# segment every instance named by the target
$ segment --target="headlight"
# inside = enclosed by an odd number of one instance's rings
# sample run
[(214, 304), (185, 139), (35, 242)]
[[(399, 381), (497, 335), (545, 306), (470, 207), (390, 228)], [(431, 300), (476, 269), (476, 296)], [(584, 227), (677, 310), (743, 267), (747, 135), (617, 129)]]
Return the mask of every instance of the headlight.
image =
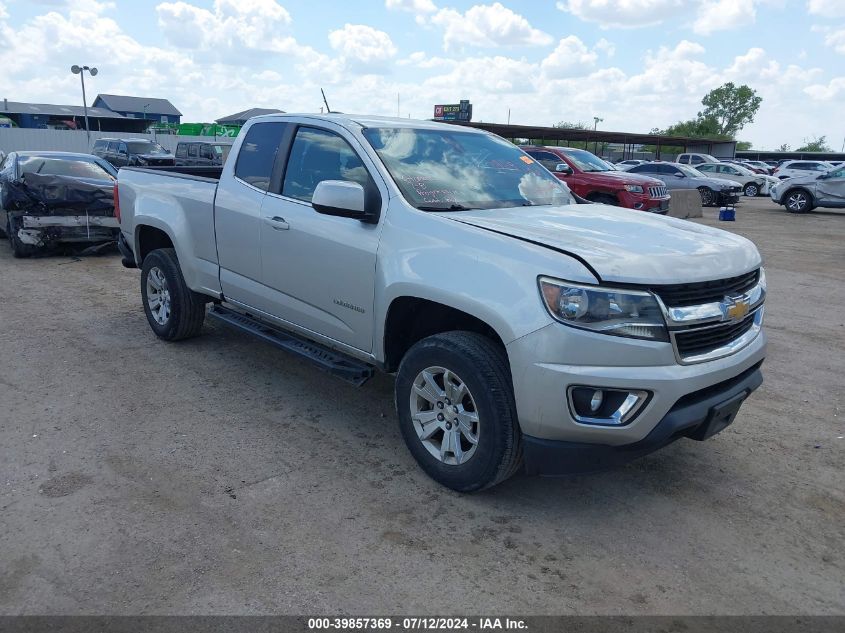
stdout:
[(643, 193), (644, 191), (643, 187), (640, 185), (635, 185), (625, 184), (624, 187), (626, 191), (634, 193)]
[(575, 285), (541, 276), (538, 281), (543, 299), (549, 312), (556, 320), (571, 326), (605, 334), (656, 341), (668, 341), (667, 331), (661, 310), (654, 296), (648, 292)]

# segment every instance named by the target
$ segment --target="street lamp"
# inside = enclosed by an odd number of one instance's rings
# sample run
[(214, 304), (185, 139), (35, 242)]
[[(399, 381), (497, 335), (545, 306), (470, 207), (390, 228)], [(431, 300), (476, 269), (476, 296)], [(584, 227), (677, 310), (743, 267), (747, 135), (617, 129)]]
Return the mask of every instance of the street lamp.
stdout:
[[(596, 131), (598, 122), (603, 122), (603, 118), (598, 117), (594, 115), (594, 131)], [(598, 152), (597, 151), (597, 140), (595, 140), (594, 143), (594, 153)], [(586, 145), (585, 148), (586, 150)]]
[(96, 67), (72, 65), (71, 70), (72, 74), (79, 74), (81, 79), (85, 123), (87, 139), (90, 148), (90, 131), (87, 108), (87, 102), (85, 93), (84, 76), (84, 72), (87, 70), (92, 77), (97, 75), (98, 71)]

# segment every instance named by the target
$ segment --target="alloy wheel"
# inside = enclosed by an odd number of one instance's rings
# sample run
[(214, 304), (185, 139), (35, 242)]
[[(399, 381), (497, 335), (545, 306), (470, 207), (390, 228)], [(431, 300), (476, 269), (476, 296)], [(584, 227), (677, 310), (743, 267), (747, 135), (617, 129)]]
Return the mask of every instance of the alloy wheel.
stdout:
[(462, 465), (473, 457), (477, 449), (480, 426), (479, 417), (475, 401), (466, 384), (451, 370), (436, 365), (419, 371), (413, 383), (410, 398), (411, 419), (418, 438), (429, 453), (441, 462), (448, 465)]
[(156, 322), (160, 325), (165, 325), (170, 318), (171, 308), (171, 298), (170, 293), (166, 279), (161, 269), (157, 267), (152, 267), (147, 276), (146, 287), (147, 301), (150, 312)]

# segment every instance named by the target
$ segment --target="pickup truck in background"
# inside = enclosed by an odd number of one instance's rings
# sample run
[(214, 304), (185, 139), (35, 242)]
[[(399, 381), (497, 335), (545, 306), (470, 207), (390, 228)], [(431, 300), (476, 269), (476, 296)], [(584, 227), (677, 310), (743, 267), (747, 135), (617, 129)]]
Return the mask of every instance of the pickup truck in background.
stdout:
[(542, 164), (558, 178), (566, 183), (575, 194), (592, 202), (600, 203), (663, 214), (667, 213), (669, 207), (670, 195), (664, 183), (658, 179), (628, 172), (614, 167), (586, 150), (552, 146), (520, 146), (527, 154)]
[(518, 147), (488, 132), (430, 122), (361, 116), (278, 114), (252, 118), (241, 131), (223, 168), (121, 168), (115, 193), (126, 265), (139, 267), (142, 305), (154, 334), (170, 342), (198, 335), (207, 316), (290, 351), (357, 385), (379, 370), (396, 374), (395, 401), (401, 433), (413, 457), (433, 479), (458, 491), (475, 491), (501, 482), (523, 466), (528, 473), (551, 475), (604, 469), (654, 451), (682, 437), (704, 440), (732, 423), (744, 399), (759, 386), (766, 344), (762, 327), (766, 282), (757, 248), (743, 237), (694, 223), (602, 205), (576, 204), (568, 188)]

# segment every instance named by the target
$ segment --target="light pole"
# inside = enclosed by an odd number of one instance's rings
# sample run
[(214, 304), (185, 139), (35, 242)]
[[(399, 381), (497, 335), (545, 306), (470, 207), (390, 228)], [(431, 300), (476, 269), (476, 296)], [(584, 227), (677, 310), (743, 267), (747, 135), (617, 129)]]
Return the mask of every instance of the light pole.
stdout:
[[(598, 117), (594, 115), (594, 133), (597, 129), (597, 126), (598, 122), (603, 122), (603, 118)], [(597, 140), (595, 140), (594, 143), (594, 154), (597, 150)]]
[(87, 139), (89, 147), (90, 149), (90, 131), (87, 108), (87, 102), (85, 93), (84, 76), (84, 72), (87, 70), (92, 77), (97, 75), (98, 71), (96, 67), (72, 65), (71, 70), (72, 74), (79, 74), (81, 79), (85, 123)]

